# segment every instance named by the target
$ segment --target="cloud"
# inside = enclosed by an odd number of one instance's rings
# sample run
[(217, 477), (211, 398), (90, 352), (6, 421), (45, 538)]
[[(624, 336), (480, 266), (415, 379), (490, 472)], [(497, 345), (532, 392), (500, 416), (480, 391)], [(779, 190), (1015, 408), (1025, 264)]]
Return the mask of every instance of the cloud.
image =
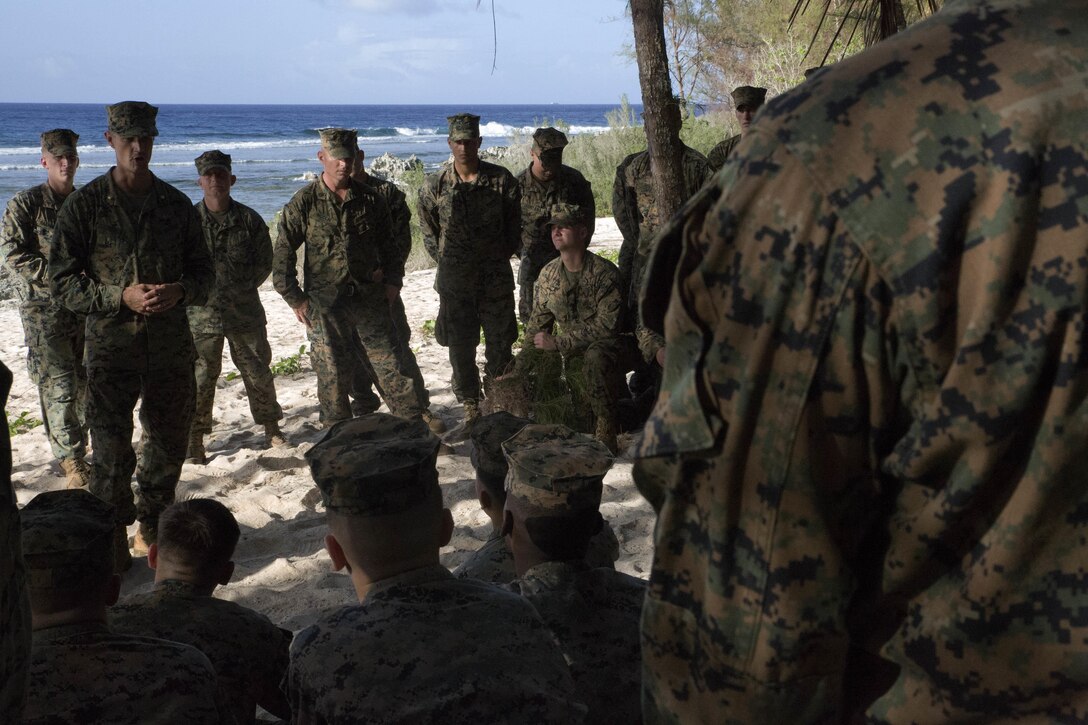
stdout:
[(352, 7), (369, 12), (382, 14), (427, 15), (434, 14), (442, 10), (440, 0), (347, 0), (347, 4)]
[(70, 78), (77, 68), (75, 61), (70, 56), (48, 56), (40, 59), (36, 62), (37, 67), (40, 68), (43, 76), (48, 79), (61, 79)]

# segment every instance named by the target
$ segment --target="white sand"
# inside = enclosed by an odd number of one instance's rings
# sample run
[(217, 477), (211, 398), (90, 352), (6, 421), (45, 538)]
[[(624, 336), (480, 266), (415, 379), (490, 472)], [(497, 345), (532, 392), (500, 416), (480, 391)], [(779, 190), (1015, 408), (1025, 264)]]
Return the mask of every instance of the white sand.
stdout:
[[(316, 618), (321, 610), (354, 601), (347, 575), (332, 572), (323, 544), (325, 529), (323, 508), (303, 455), (319, 439), (316, 379), (305, 355), (303, 373), (276, 379), (277, 394), (286, 416), (282, 426), (290, 443), (284, 448), (264, 449), (263, 431), (252, 422), (241, 378), (227, 382), (226, 375), (236, 369), (225, 352), (223, 375), (219, 381), (214, 409), (215, 427), (206, 442), (209, 460), (206, 466), (185, 464), (177, 492), (179, 497), (203, 496), (221, 500), (236, 515), (243, 533), (235, 555), (236, 571), (233, 582), (216, 594), (258, 609), (282, 626), (296, 631)], [(636, 576), (647, 577), (652, 553), (653, 513), (632, 484), (630, 455), (624, 453), (606, 478), (602, 510), (620, 540), (621, 556), (616, 568)], [(432, 408), (453, 429), (460, 421), (461, 409), (450, 389), (447, 350), (420, 332), (423, 322), (437, 315), (438, 300), (433, 288), (434, 271), (428, 270), (407, 275), (402, 295), (413, 332), (412, 345), (431, 394)], [(454, 442), (452, 455), (439, 457), (438, 468), (446, 504), (452, 509), (456, 528), (450, 545), (442, 550), (442, 563), (452, 569), (489, 537), (490, 522), (476, 504), (468, 442)], [(20, 504), (25, 504), (39, 492), (63, 487), (64, 480), (50, 450), (42, 427), (13, 437), (13, 476)], [(16, 302), (0, 301), (0, 357), (16, 377), (7, 407), (10, 421), (23, 411), (40, 418), (37, 390), (26, 373), (26, 350)], [(305, 331), (268, 281), (260, 290), (268, 319), (268, 334), (274, 361), (295, 353), (306, 342)], [(597, 219), (593, 248), (619, 248), (620, 236), (612, 219)], [(149, 587), (153, 575), (139, 558), (124, 579), (124, 593)], [(631, 436), (620, 436), (621, 446), (631, 443)]]

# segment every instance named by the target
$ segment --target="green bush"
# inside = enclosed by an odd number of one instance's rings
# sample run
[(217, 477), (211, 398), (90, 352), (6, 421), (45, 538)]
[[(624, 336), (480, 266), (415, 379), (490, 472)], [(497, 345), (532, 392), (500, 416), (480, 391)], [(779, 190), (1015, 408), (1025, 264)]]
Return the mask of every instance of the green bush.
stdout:
[(274, 376), (283, 376), (296, 374), (302, 371), (302, 357), (306, 352), (306, 347), (303, 343), (297, 353), (280, 359), (274, 362), (270, 366), (270, 370)]
[(8, 420), (8, 427), (9, 437), (13, 437), (16, 435), (27, 432), (34, 428), (42, 425), (43, 421), (33, 417), (28, 411), (23, 411), (14, 419), (5, 411), (6, 416)]

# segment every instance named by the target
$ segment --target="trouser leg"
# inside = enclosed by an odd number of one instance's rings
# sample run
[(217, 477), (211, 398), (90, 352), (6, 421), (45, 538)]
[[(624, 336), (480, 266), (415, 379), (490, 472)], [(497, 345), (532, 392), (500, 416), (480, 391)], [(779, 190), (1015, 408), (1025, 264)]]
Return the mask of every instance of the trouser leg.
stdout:
[(317, 378), (317, 392), (320, 409), (320, 419), (327, 424), (352, 418), (348, 397), (348, 392), (351, 387), (350, 369), (341, 369), (337, 364), (337, 348), (342, 348), (350, 344), (350, 337), (344, 340), (344, 333), (350, 330), (350, 324), (345, 324), (330, 313), (321, 312), (311, 316), (312, 326), (307, 333), (311, 344), (311, 359)]
[(136, 456), (132, 446), (133, 424), (133, 411), (140, 394), (141, 381), (139, 373), (131, 371), (120, 371), (98, 368), (88, 370), (88, 408), (91, 437), (94, 448), (93, 474), (89, 487), (90, 492), (115, 506), (114, 517), (119, 524), (128, 525), (136, 519), (136, 509), (131, 486), (132, 474), (136, 467)]
[(142, 376), (140, 416), (144, 443), (136, 471), (139, 496), (137, 503), (137, 518), (152, 529), (156, 529), (159, 514), (174, 501), (175, 491), (186, 453), (188, 436), (193, 415), (195, 386), (193, 366), (186, 365), (147, 372)]
[(192, 333), (196, 352), (196, 360), (194, 366), (195, 392), (195, 405), (191, 431), (194, 436), (209, 435), (212, 429), (214, 400), (217, 382), (222, 372), (223, 334), (210, 334)]
[(258, 331), (248, 332), (228, 333), (227, 338), (231, 358), (238, 369), (246, 391), (252, 417), (257, 424), (264, 425), (278, 422), (284, 415), (277, 399), (273, 377), (270, 371), (271, 351), (264, 328)]
[(384, 291), (378, 285), (372, 290), (368, 286), (358, 291), (347, 303), (356, 330), (387, 403), (394, 414), (403, 417), (412, 417), (420, 415), (426, 407), (417, 392), (412, 379), (402, 364), (398, 351), (398, 340)]

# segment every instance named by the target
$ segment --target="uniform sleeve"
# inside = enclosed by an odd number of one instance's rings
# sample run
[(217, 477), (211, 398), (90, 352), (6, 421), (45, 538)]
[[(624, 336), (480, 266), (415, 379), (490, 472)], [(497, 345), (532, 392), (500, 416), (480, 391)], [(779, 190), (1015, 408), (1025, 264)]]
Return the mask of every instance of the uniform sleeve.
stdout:
[(8, 203), (0, 228), (0, 253), (8, 266), (31, 287), (42, 287), (45, 283), (47, 261), (45, 257), (33, 242), (35, 235), (34, 221), (22, 200), (17, 196)]
[(584, 350), (593, 342), (614, 338), (618, 334), (623, 304), (623, 299), (618, 286), (618, 273), (609, 265), (600, 263), (593, 266), (592, 303), (596, 313), (580, 324), (567, 326), (556, 339), (557, 348), (564, 353)]
[(214, 286), (215, 280), (214, 266), (204, 234), (199, 214), (193, 206), (185, 202), (188, 229), (184, 237), (186, 246), (183, 273), (178, 282), (183, 286), (185, 293), (181, 303), (186, 306), (200, 306), (206, 304)]
[(84, 314), (95, 313), (116, 314), (121, 310), (123, 286), (100, 283), (87, 273), (94, 232), (92, 224), (93, 217), (82, 194), (78, 190), (68, 197), (60, 210), (50, 248), (48, 271), (51, 295), (67, 308), (75, 312)]
[(575, 203), (583, 209), (588, 211), (589, 229), (591, 234), (595, 231), (596, 209), (594, 197), (591, 184), (584, 176), (579, 173), (573, 185), (573, 196)]
[(410, 227), (411, 213), (407, 203), (406, 196), (399, 188), (395, 188), (390, 197), (390, 209), (393, 237), (397, 247), (400, 260), (400, 265), (403, 273), (403, 267), (411, 252), (412, 242)]
[(634, 259), (638, 243), (639, 229), (633, 190), (628, 186), (626, 178), (630, 159), (618, 165), (614, 181), (612, 201), (614, 218), (623, 238), (618, 260), (620, 290), (625, 294), (630, 285)]
[(503, 198), (504, 207), (503, 212), (504, 236), (506, 243), (505, 256), (509, 257), (518, 253), (521, 246), (522, 229), (521, 224), (521, 186), (509, 171), (505, 171)]
[(308, 301), (308, 296), (299, 284), (297, 269), (297, 250), (305, 240), (305, 213), (302, 202), (297, 196), (286, 204), (280, 217), (277, 238), (273, 249), (272, 270), (273, 287), (293, 309)]
[(528, 321), (525, 325), (524, 340), (525, 347), (532, 347), (535, 334), (542, 331), (551, 333), (554, 328), (555, 316), (549, 305), (548, 301), (552, 293), (549, 275), (541, 274), (534, 284), (533, 308)]
[(441, 171), (427, 178), (419, 191), (417, 199), (417, 206), (424, 247), (430, 257), (437, 262), (439, 258), (439, 242), (441, 234), (437, 195)]
[(255, 267), (253, 273), (254, 286), (259, 287), (270, 275), (273, 265), (273, 249), (268, 226), (256, 213), (252, 217), (250, 234), (253, 246)]
[(391, 215), (389, 205), (375, 193), (373, 204), (374, 209), (372, 218), (377, 236), (379, 260), (384, 278), (384, 284), (397, 287), (402, 285), (404, 270), (404, 259), (401, 255), (399, 246), (393, 235)]

